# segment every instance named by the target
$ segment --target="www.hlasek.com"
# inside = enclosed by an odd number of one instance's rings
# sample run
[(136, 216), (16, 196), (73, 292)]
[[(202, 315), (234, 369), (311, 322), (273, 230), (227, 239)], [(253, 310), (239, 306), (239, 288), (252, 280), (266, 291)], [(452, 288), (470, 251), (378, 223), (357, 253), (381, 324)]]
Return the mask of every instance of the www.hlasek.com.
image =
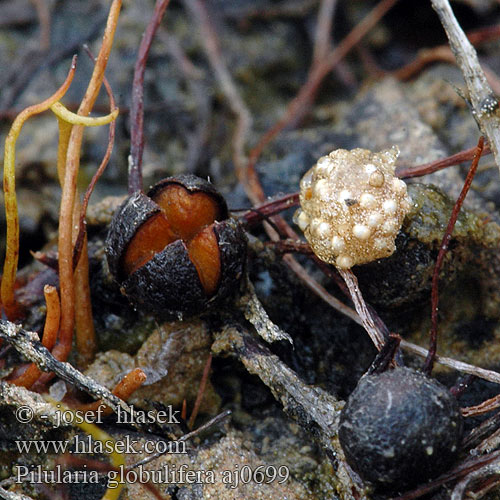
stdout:
[[(202, 469), (192, 470), (185, 463), (179, 466), (173, 465), (166, 465), (156, 470), (146, 469), (141, 465), (134, 469), (127, 469), (123, 465), (115, 470), (111, 470), (106, 473), (108, 487), (113, 489), (124, 483), (183, 484), (213, 484), (219, 482), (235, 490), (240, 484), (247, 484), (251, 482), (259, 484), (267, 484), (277, 481), (280, 485), (288, 479), (290, 473), (287, 466), (262, 465), (253, 468), (248, 465), (240, 466), (236, 464), (233, 469), (219, 471)], [(96, 484), (100, 482), (100, 477), (98, 472), (94, 470), (87, 470), (86, 465), (79, 471), (72, 471), (64, 469), (61, 465), (57, 465), (54, 470), (45, 470), (39, 465), (32, 468), (17, 465), (16, 483), (28, 482), (32, 484), (62, 484), (81, 483)]]
[[(128, 434), (121, 439), (115, 440), (95, 440), (89, 435), (76, 435), (72, 441), (60, 440), (15, 440), (17, 450), (22, 454), (34, 453), (41, 454), (53, 453), (58, 454), (70, 453), (77, 454), (107, 454), (115, 452), (129, 454), (146, 453), (177, 454), (186, 453), (186, 441), (143, 440), (132, 439)], [(137, 410), (130, 404), (130, 412), (125, 412), (119, 406), (116, 414), (117, 423), (132, 424), (158, 423), (163, 424), (179, 424), (178, 416), (179, 411), (169, 406), (159, 411), (151, 411)], [(101, 424), (105, 405), (100, 405), (96, 411), (86, 411), (61, 409), (61, 405), (57, 405), (55, 410), (51, 415), (51, 420), (57, 428), (62, 425), (89, 423)], [(21, 423), (28, 423), (33, 419), (34, 413), (31, 406), (19, 406), (16, 411), (16, 419)], [(36, 415), (40, 418), (47, 419), (48, 415)]]

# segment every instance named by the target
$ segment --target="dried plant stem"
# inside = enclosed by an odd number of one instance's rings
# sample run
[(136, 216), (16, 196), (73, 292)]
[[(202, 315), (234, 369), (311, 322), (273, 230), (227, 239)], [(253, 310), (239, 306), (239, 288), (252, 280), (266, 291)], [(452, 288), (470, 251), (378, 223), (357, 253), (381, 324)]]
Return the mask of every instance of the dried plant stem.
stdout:
[(357, 279), (353, 272), (349, 269), (342, 269), (338, 268), (338, 271), (344, 280), (349, 290), (357, 312), (362, 322), (363, 326), (367, 332), (378, 351), (380, 351), (385, 343), (384, 335), (378, 330), (362, 296)]
[(207, 359), (202, 376), (199, 388), (193, 409), (193, 410), (188, 422), (188, 428), (191, 430), (194, 426), (195, 421), (199, 411), (205, 390), (209, 375), (211, 366), (212, 358), (212, 354), (210, 353)]
[(68, 89), (73, 79), (76, 68), (76, 55), (72, 61), (70, 69), (65, 81), (53, 95), (41, 103), (28, 107), (17, 116), (6, 138), (4, 156), (4, 197), (7, 227), (6, 246), (6, 253), (1, 288), (1, 297), (4, 310), (9, 318), (15, 317), (16, 311), (14, 293), (19, 251), (19, 225), (15, 187), (15, 145), (23, 124), (29, 117), (47, 110), (54, 103), (61, 99)]
[[(66, 158), (66, 164), (62, 186), (62, 195), (59, 222), (59, 240), (58, 244), (59, 256), (59, 272), (62, 310), (59, 340), (53, 351), (54, 356), (60, 360), (66, 360), (71, 349), (75, 319), (75, 286), (73, 268), (73, 212), (75, 208), (77, 174), (79, 169), (80, 152), (83, 136), (83, 126), (77, 124), (71, 131)], [(121, 6), (121, 0), (113, 0), (110, 10), (103, 38), (103, 42), (85, 95), (78, 110), (79, 115), (87, 116), (91, 111), (100, 89), (111, 48)], [(79, 276), (88, 281), (88, 275), (82, 272)], [(90, 300), (89, 295), (86, 300)]]
[[(127, 374), (115, 387), (112, 392), (116, 396), (126, 402), (136, 390), (146, 381), (147, 377), (143, 370), (138, 367)], [(82, 404), (75, 407), (76, 409), (87, 412), (96, 412), (100, 406), (104, 404), (101, 400), (86, 404)], [(112, 413), (112, 409), (108, 406), (103, 411), (104, 415)]]
[(467, 86), (473, 114), (482, 132), (487, 138), (495, 157), (496, 163), (500, 170), (500, 118), (497, 114), (498, 108), (498, 101), (493, 92), (479, 63), (476, 51), (465, 35), (454, 15), (448, 0), (431, 0), (449, 39), (450, 47), (454, 54)]
[[(49, 285), (45, 285), (44, 289), (44, 293), (46, 304), (46, 314), (44, 330), (42, 340), (42, 344), (46, 349), (51, 350), (55, 344), (59, 328), (60, 314), (60, 303), (57, 289), (53, 286)], [(39, 377), (41, 372), (36, 364), (34, 363), (28, 366), (25, 372), (19, 376), (9, 381), (9, 382), (19, 386), (30, 388)]]
[(430, 375), (432, 371), (437, 348), (437, 334), (439, 291), (439, 276), (443, 261), (448, 249), (454, 227), (466, 196), (472, 183), (484, 145), (484, 139), (481, 135), (478, 142), (473, 160), (460, 194), (454, 206), (440, 246), (434, 269), (432, 280), (431, 305), (431, 326), (429, 351), (424, 368), (425, 373)]
[(132, 100), (130, 113), (131, 127), (131, 148), (129, 160), (128, 187), (129, 194), (143, 189), (142, 170), (142, 160), (144, 145), (144, 136), (143, 121), (144, 117), (143, 86), (146, 62), (152, 42), (170, 0), (157, 0), (152, 17), (141, 40), (134, 70), (132, 93)]

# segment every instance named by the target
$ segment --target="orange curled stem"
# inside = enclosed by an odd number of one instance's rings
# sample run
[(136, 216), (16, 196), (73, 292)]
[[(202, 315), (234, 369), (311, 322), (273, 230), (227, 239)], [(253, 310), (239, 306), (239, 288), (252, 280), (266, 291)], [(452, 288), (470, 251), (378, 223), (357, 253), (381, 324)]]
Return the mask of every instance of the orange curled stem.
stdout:
[(41, 103), (28, 107), (19, 114), (14, 121), (5, 142), (4, 161), (4, 172), (3, 181), (7, 229), (6, 242), (6, 251), (1, 288), (1, 297), (4, 309), (9, 319), (14, 319), (16, 310), (14, 292), (14, 286), (16, 278), (19, 252), (19, 224), (15, 186), (15, 144), (25, 121), (30, 117), (46, 110), (65, 95), (73, 79), (76, 68), (76, 56), (74, 56), (67, 77), (59, 89), (50, 97)]
[[(127, 401), (134, 392), (145, 382), (147, 377), (143, 370), (138, 367), (127, 374), (115, 387), (112, 392), (116, 396), (125, 401)], [(101, 405), (104, 405), (101, 400), (90, 403), (78, 405), (76, 409), (86, 412), (96, 412)], [(111, 407), (105, 406), (102, 414), (110, 414), (112, 411)]]
[(194, 407), (188, 423), (188, 428), (191, 429), (193, 428), (195, 420), (199, 411), (205, 390), (210, 371), (212, 358), (212, 354), (210, 353), (207, 359), (204, 369), (198, 392)]
[[(72, 129), (68, 145), (65, 168), (59, 220), (59, 239), (58, 243), (59, 257), (59, 272), (62, 310), (59, 340), (52, 353), (56, 359), (63, 361), (67, 359), (71, 349), (75, 322), (75, 285), (73, 267), (73, 211), (75, 206), (77, 177), (79, 168), (80, 151), (83, 138), (83, 126), (77, 125)], [(114, 0), (110, 9), (101, 47), (88, 88), (77, 113), (84, 116), (89, 114), (97, 97), (103, 78), (105, 69), (111, 48), (121, 7), (121, 0)]]
[[(42, 340), (42, 344), (49, 350), (52, 349), (56, 341), (59, 328), (60, 314), (60, 303), (57, 289), (53, 286), (49, 285), (45, 285), (44, 292), (47, 310)], [(33, 362), (21, 375), (9, 381), (16, 385), (30, 388), (39, 377), (41, 375), (41, 371)]]

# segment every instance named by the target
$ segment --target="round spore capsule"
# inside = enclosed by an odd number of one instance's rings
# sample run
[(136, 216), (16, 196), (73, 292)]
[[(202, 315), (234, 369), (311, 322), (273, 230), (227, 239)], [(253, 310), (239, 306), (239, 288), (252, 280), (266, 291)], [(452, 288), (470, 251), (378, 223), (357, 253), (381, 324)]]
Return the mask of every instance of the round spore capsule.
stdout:
[(398, 368), (381, 374), (364, 376), (349, 398), (340, 418), (339, 438), (348, 463), (362, 478), (380, 490), (404, 490), (444, 473), (453, 463), (459, 450), (463, 427), (462, 417), (456, 400), (443, 385), (419, 372), (406, 368)]

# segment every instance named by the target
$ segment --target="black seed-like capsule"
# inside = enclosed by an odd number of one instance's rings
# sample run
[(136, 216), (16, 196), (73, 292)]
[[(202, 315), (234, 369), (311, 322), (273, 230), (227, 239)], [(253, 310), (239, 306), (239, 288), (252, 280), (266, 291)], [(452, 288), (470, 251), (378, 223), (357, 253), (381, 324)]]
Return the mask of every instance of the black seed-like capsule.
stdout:
[(458, 454), (463, 428), (462, 416), (456, 400), (444, 386), (421, 373), (407, 368), (398, 368), (381, 374), (364, 376), (349, 398), (341, 414), (339, 433), (340, 442), (348, 463), (362, 478), (379, 490), (391, 491), (404, 490), (438, 476), (450, 468)]
[(228, 218), (228, 210), (224, 199), (209, 182), (191, 175), (163, 179), (146, 194), (138, 192), (128, 197), (115, 214), (110, 226), (106, 243), (107, 258), (110, 271), (120, 285), (122, 291), (135, 306), (162, 319), (199, 313), (233, 293), (243, 272), (246, 255), (246, 236), (237, 221)]

